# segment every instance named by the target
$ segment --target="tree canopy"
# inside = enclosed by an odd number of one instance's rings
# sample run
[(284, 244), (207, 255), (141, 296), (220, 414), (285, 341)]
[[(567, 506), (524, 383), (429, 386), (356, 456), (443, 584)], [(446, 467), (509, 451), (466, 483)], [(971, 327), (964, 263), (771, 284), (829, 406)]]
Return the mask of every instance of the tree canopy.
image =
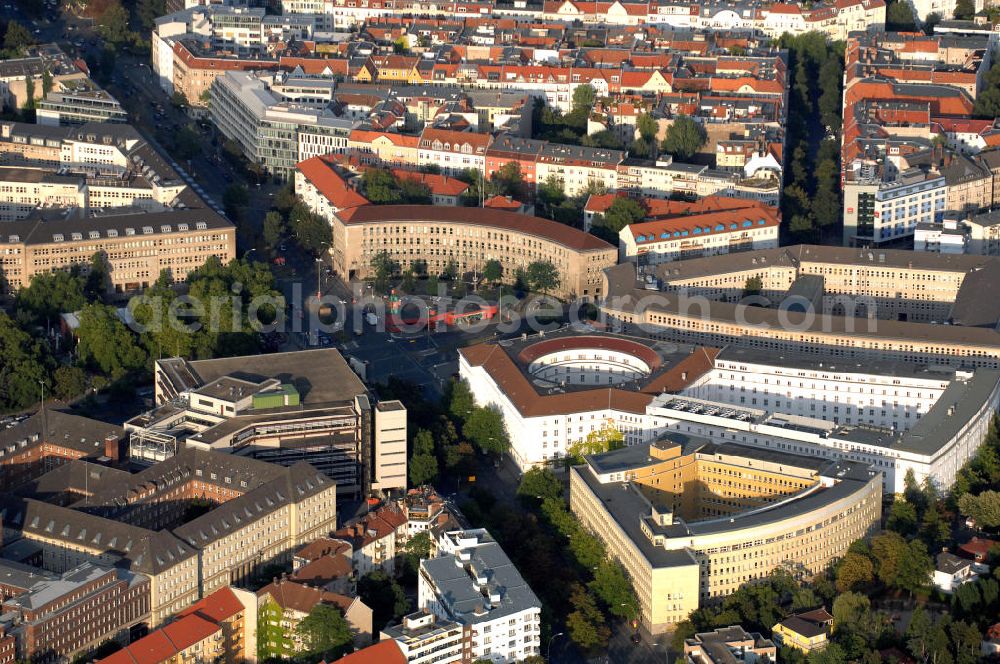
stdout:
[(664, 152), (671, 155), (677, 160), (682, 162), (689, 161), (707, 141), (707, 135), (704, 128), (699, 122), (688, 116), (680, 116), (674, 120), (667, 129), (661, 147)]
[(80, 311), (78, 332), (79, 342), (77, 348), (80, 361), (115, 379), (122, 378), (127, 372), (145, 367), (148, 355), (137, 343), (135, 335), (122, 323), (113, 307), (100, 304), (88, 304)]
[(337, 607), (320, 602), (296, 625), (296, 631), (301, 638), (304, 648), (303, 654), (311, 660), (333, 661), (352, 650), (353, 636), (350, 628), (343, 614)]

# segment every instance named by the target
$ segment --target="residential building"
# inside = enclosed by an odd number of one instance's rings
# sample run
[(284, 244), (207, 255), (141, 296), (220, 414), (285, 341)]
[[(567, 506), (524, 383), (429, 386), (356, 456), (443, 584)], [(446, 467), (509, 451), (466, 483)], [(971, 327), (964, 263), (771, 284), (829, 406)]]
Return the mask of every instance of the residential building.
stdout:
[(619, 233), (619, 261), (634, 261), (639, 265), (648, 265), (689, 258), (703, 257), (742, 251), (777, 248), (780, 220), (778, 211), (773, 207), (757, 204), (745, 208), (712, 213), (688, 215), (653, 221), (645, 221), (625, 226)]
[(692, 637), (684, 640), (684, 664), (721, 664), (738, 662), (742, 664), (777, 663), (777, 649), (774, 643), (758, 633), (748, 633), (739, 625), (715, 629), (711, 632), (697, 633)]
[(352, 565), (355, 574), (360, 577), (379, 569), (391, 575), (395, 574), (396, 556), (402, 553), (402, 546), (409, 539), (407, 533), (407, 517), (402, 507), (394, 503), (390, 503), (373, 512), (368, 513), (352, 524), (344, 525), (333, 534), (334, 537), (349, 544), (351, 549)]
[(609, 554), (624, 566), (639, 598), (641, 626), (655, 636), (672, 629), (699, 606), (726, 597), (743, 584), (765, 576), (778, 566), (791, 563), (808, 573), (820, 570), (844, 553), (853, 541), (875, 533), (881, 518), (881, 484), (879, 475), (865, 464), (851, 461), (830, 462), (787, 452), (748, 447), (733, 443), (715, 444), (681, 433), (663, 436), (658, 441), (588, 457), (585, 464), (570, 470), (570, 507), (583, 525), (606, 544)]
[(388, 626), (381, 631), (381, 640), (393, 640), (403, 653), (407, 664), (452, 664), (466, 661), (465, 653), (469, 650), (465, 639), (466, 629), (457, 622), (441, 619), (432, 613), (421, 610), (404, 616), (400, 624)]
[(933, 585), (943, 593), (951, 594), (962, 584), (975, 581), (978, 577), (974, 569), (974, 562), (945, 551), (937, 555), (935, 559), (935, 567), (932, 576)]
[(292, 658), (306, 650), (310, 644), (304, 642), (296, 627), (320, 604), (336, 607), (343, 615), (354, 636), (355, 647), (364, 647), (372, 642), (372, 611), (359, 597), (351, 597), (327, 591), (287, 579), (281, 578), (257, 590), (258, 608), (264, 631), (258, 632), (259, 652), (267, 653), (266, 657)]
[(156, 389), (154, 409), (125, 423), (130, 440), (130, 457), (134, 463), (154, 464), (181, 452), (185, 448), (215, 451), (287, 466), (306, 462), (336, 482), (337, 495), (355, 498), (376, 493), (402, 492), (406, 486), (406, 410), (399, 401), (376, 401), (336, 349), (317, 349), (276, 354), (190, 361), (178, 357), (156, 360), (154, 370)]
[(438, 557), (421, 561), (418, 576), (418, 608), (443, 620), (461, 624), (468, 634), (464, 648), (463, 659), (473, 660), (486, 659), (499, 664), (510, 664), (541, 653), (540, 620), (541, 603), (495, 540), (485, 529), (446, 532), (440, 539)]
[(407, 660), (395, 640), (386, 640), (367, 647), (345, 656), (338, 660), (338, 664), (408, 664)]
[(812, 651), (822, 649), (827, 645), (829, 637), (834, 626), (834, 617), (823, 608), (815, 610), (792, 615), (772, 627), (772, 639), (778, 645), (797, 649), (807, 654)]
[(176, 619), (104, 658), (97, 660), (98, 664), (183, 664), (187, 662), (213, 661), (222, 664), (237, 664), (256, 661), (255, 649), (257, 621), (256, 606), (248, 602), (248, 591), (227, 587), (216, 591), (185, 611), (177, 614)]
[(128, 115), (119, 101), (88, 78), (77, 78), (61, 81), (40, 101), (36, 110), (36, 120), (39, 124), (56, 126), (65, 125), (81, 125), (89, 123), (128, 123)]

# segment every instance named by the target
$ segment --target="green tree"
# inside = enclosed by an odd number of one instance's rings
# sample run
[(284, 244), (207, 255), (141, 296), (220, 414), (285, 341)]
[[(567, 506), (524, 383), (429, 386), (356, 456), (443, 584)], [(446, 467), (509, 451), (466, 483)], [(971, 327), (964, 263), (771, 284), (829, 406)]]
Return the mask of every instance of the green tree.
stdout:
[(117, 46), (131, 41), (133, 36), (128, 26), (129, 17), (126, 9), (119, 2), (113, 2), (103, 13), (97, 23), (97, 31), (104, 40), (110, 44)]
[(559, 287), (561, 282), (561, 278), (557, 269), (551, 262), (545, 261), (536, 261), (529, 264), (526, 271), (526, 277), (531, 289), (539, 292), (546, 293)]
[(357, 593), (364, 603), (373, 610), (373, 630), (380, 630), (391, 621), (399, 619), (409, 611), (409, 603), (403, 588), (383, 570), (379, 569), (362, 576), (358, 581), (357, 588)]
[(907, 591), (910, 595), (928, 585), (933, 568), (933, 561), (928, 553), (926, 545), (921, 540), (912, 540), (905, 549), (899, 561), (899, 568), (893, 585), (899, 589)]
[(680, 116), (671, 123), (667, 130), (661, 146), (664, 152), (671, 155), (677, 160), (683, 162), (691, 159), (707, 141), (707, 134), (701, 124), (689, 116)]
[(657, 121), (648, 113), (643, 113), (637, 117), (636, 124), (636, 128), (640, 138), (648, 143), (652, 144), (655, 141), (658, 130)]
[(99, 304), (88, 304), (80, 312), (78, 334), (79, 340), (77, 351), (81, 361), (96, 368), (115, 379), (122, 377), (128, 372), (145, 366), (147, 359), (146, 353), (138, 345), (132, 332), (128, 330), (118, 317), (115, 308)]
[(41, 395), (41, 383), (48, 385), (47, 379), (49, 359), (42, 346), (37, 339), (20, 329), (8, 315), (0, 310), (0, 358), (4, 358), (0, 365), (0, 412), (20, 410), (38, 402)]
[(540, 502), (548, 498), (561, 498), (563, 490), (562, 484), (550, 469), (542, 467), (534, 467), (525, 472), (522, 478), (517, 491), (518, 495), (528, 499), (536, 499)]
[(401, 202), (405, 204), (428, 205), (432, 203), (432, 195), (430, 187), (426, 184), (412, 177), (399, 178), (399, 190)]
[(447, 409), (451, 416), (461, 423), (464, 423), (472, 413), (475, 407), (475, 401), (467, 381), (460, 378), (451, 382), (446, 393)]
[(836, 570), (836, 586), (838, 591), (850, 594), (849, 591), (862, 589), (868, 586), (874, 580), (874, 567), (870, 558), (861, 554), (848, 552), (838, 564)]
[(744, 286), (742, 297), (749, 297), (758, 295), (762, 292), (763, 286), (763, 282), (761, 276), (753, 275), (755, 276), (748, 277)]
[(52, 76), (49, 70), (45, 69), (42, 73), (41, 79), (42, 87), (42, 98), (46, 98), (52, 90), (52, 86), (53, 82)]
[(571, 593), (571, 604), (574, 609), (567, 617), (566, 622), (568, 633), (573, 642), (586, 651), (592, 651), (605, 647), (610, 637), (610, 631), (606, 624), (605, 620), (594, 599), (582, 586), (575, 586)]
[(82, 394), (86, 390), (87, 384), (87, 377), (85, 372), (78, 367), (64, 365), (57, 368), (53, 375), (54, 384), (53, 391), (56, 397), (63, 401), (69, 401)]
[(87, 299), (93, 301), (97, 301), (112, 288), (112, 284), (110, 274), (110, 267), (105, 253), (101, 252), (97, 252), (91, 256), (84, 285), (84, 292)]
[(263, 226), (263, 238), (266, 245), (273, 249), (278, 247), (282, 238), (286, 232), (286, 226), (285, 221), (280, 213), (274, 210), (270, 210), (265, 216)]
[(414, 437), (411, 456), (408, 467), (411, 485), (420, 486), (433, 483), (438, 473), (438, 465), (435, 453), (435, 445), (432, 433), (425, 429), (418, 429)]
[(956, 20), (973, 20), (975, 13), (975, 4), (973, 0), (957, 0), (953, 15)]
[(975, 625), (962, 621), (956, 621), (951, 623), (948, 630), (954, 653), (955, 664), (974, 664), (980, 659), (980, 645), (983, 638), (981, 632)]
[(351, 630), (345, 618), (338, 608), (322, 602), (313, 607), (309, 614), (301, 620), (295, 629), (304, 646), (304, 653), (312, 658), (327, 661), (332, 661), (352, 650), (353, 638)]
[(871, 545), (873, 557), (876, 562), (876, 575), (883, 584), (890, 586), (894, 586), (899, 572), (900, 564), (907, 546), (906, 541), (896, 532), (887, 532), (873, 538)]
[(294, 205), (289, 215), (289, 221), (292, 232), (295, 236), (299, 245), (305, 250), (315, 256), (322, 254), (324, 250), (328, 250), (333, 238), (330, 224), (320, 216), (313, 213), (303, 203), (299, 202)]
[(603, 453), (624, 446), (624, 435), (611, 424), (606, 424), (601, 428), (590, 432), (585, 438), (571, 443), (567, 446), (566, 453), (567, 463), (574, 464), (584, 463), (584, 456)]
[(390, 279), (397, 273), (400, 267), (398, 261), (394, 260), (389, 252), (385, 251), (381, 251), (373, 256), (370, 263), (370, 268), (372, 272), (374, 281), (374, 287), (378, 292), (383, 292), (388, 288)]
[(484, 452), (500, 455), (509, 449), (510, 443), (502, 415), (499, 410), (494, 407), (475, 407), (465, 421), (462, 431), (466, 438)]
[(892, 0), (887, 4), (886, 13), (886, 29), (899, 32), (915, 30), (915, 23), (912, 9), (905, 0)]
[(4, 38), (4, 49), (7, 53), (9, 57), (16, 57), (21, 56), (26, 48), (34, 43), (34, 39), (30, 31), (18, 22), (14, 20), (8, 22)]
[(494, 259), (486, 261), (482, 271), (482, 275), (484, 280), (491, 284), (496, 284), (500, 282), (503, 275), (503, 271), (501, 263)]
[(625, 146), (620, 138), (615, 132), (608, 130), (601, 130), (593, 134), (589, 134), (581, 138), (581, 145), (605, 149), (624, 150)]
[(144, 29), (149, 30), (154, 26), (155, 19), (167, 13), (165, 4), (165, 0), (138, 0), (136, 4), (136, 12), (141, 24)]
[(593, 87), (589, 84), (583, 84), (575, 87), (572, 96), (572, 107), (574, 111), (577, 111), (589, 113), (595, 103), (596, 97), (596, 93)]
[(86, 304), (85, 281), (77, 268), (67, 271), (59, 271), (33, 274), (28, 286), (18, 291), (15, 307), (19, 314), (37, 323), (54, 320), (60, 313), (68, 313), (78, 311)]
[(917, 516), (915, 507), (910, 503), (904, 500), (897, 500), (892, 503), (886, 525), (888, 529), (904, 535), (914, 533), (917, 527)]
[(227, 216), (233, 219), (238, 219), (242, 211), (249, 203), (249, 195), (246, 188), (240, 184), (232, 183), (223, 191), (223, 206)]
[(373, 204), (398, 204), (402, 202), (402, 195), (397, 178), (391, 171), (381, 168), (367, 168), (362, 175), (362, 184), (366, 198)]
[(923, 606), (917, 605), (912, 614), (910, 622), (905, 632), (907, 648), (912, 655), (920, 661), (925, 661), (928, 647), (928, 636), (932, 626), (932, 621)]
[(871, 603), (868, 597), (862, 594), (854, 592), (843, 592), (833, 601), (832, 612), (838, 630), (859, 631), (870, 621)]
[(962, 515), (974, 519), (978, 527), (992, 529), (1000, 526), (1000, 492), (992, 490), (986, 490), (977, 495), (967, 494), (962, 496), (958, 502), (959, 509)]
[(554, 175), (549, 175), (544, 182), (539, 184), (537, 194), (538, 200), (542, 205), (545, 210), (550, 210), (561, 204), (566, 198), (564, 181), (560, 178)]
[[(646, 215), (646, 211), (642, 204), (634, 199), (626, 197), (617, 197), (604, 213), (594, 220), (594, 227), (591, 231), (607, 240), (617, 243), (619, 232), (627, 226), (642, 221)], [(602, 233), (596, 232), (598, 228), (602, 229)]]
[(639, 614), (639, 602), (632, 585), (622, 565), (614, 559), (604, 558), (598, 565), (589, 587), (602, 601), (612, 615), (629, 620), (637, 618)]
[(491, 175), (491, 179), (498, 195), (510, 196), (517, 200), (523, 200), (526, 195), (526, 184), (519, 163), (515, 161), (510, 161), (505, 163)]
[(183, 126), (174, 136), (174, 152), (179, 159), (184, 161), (192, 159), (201, 154), (203, 139), (191, 126)]

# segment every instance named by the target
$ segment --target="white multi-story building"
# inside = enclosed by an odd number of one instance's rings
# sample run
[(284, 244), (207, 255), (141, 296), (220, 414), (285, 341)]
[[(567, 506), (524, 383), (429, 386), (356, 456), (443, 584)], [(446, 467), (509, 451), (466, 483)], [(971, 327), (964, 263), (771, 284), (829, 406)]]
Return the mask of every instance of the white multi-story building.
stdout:
[(778, 248), (780, 219), (775, 208), (759, 205), (746, 208), (642, 222), (626, 226), (619, 233), (619, 257), (621, 261), (629, 260), (648, 265), (688, 258), (709, 256), (739, 251)]
[(402, 624), (385, 627), (381, 634), (381, 639), (394, 639), (406, 659), (407, 664), (452, 664), (463, 660), (463, 651), (465, 628), (460, 624), (454, 621), (440, 619), (435, 615), (426, 611), (418, 611), (403, 617)]
[(873, 166), (857, 163), (848, 169), (844, 187), (844, 245), (851, 246), (862, 244), (878, 244), (913, 236), (918, 223), (941, 222), (946, 208), (948, 188), (944, 177), (936, 173), (926, 173), (914, 168), (891, 179), (880, 176), (883, 166)]
[(438, 557), (421, 561), (418, 577), (418, 607), (442, 619), (460, 624), (468, 631), (468, 658), (474, 661), (487, 660), (500, 664), (510, 664), (540, 654), (540, 619), (541, 603), (502, 549), (485, 529), (444, 532), (437, 542)]
[(961, 370), (888, 363), (825, 362), (802, 356), (779, 356), (745, 348), (714, 349), (657, 345), (654, 341), (605, 335), (566, 335), (516, 342), (507, 347), (483, 344), (460, 350), (460, 375), (467, 380), (478, 404), (495, 406), (502, 413), (511, 443), (511, 457), (523, 469), (554, 462), (566, 455), (568, 446), (609, 425), (621, 431), (628, 446), (651, 441), (665, 433), (674, 432), (700, 436), (719, 443), (730, 442), (834, 459), (868, 462), (882, 473), (884, 493), (901, 493), (908, 470), (920, 481), (930, 476), (942, 489), (951, 486), (961, 466), (975, 454), (1000, 403), (1000, 371), (989, 369)]

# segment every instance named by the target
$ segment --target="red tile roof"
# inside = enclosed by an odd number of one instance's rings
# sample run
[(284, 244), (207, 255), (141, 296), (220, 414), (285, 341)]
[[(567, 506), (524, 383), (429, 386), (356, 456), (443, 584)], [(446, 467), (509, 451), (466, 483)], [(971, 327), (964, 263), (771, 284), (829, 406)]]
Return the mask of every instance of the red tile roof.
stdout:
[(221, 631), (221, 627), (214, 622), (193, 614), (170, 623), (160, 630), (169, 640), (177, 651), (183, 651)]
[(336, 664), (406, 664), (407, 660), (395, 640), (386, 640), (347, 655), (336, 661)]
[(550, 394), (540, 394), (518, 364), (498, 345), (490, 343), (483, 343), (460, 349), (460, 353), (470, 365), (483, 367), (523, 417), (537, 417), (600, 410), (612, 409), (635, 413), (644, 413), (646, 407), (655, 396), (665, 391), (677, 392), (696, 380), (713, 366), (714, 360), (719, 350), (706, 347), (688, 356), (651, 379), (638, 391), (609, 387)]
[(740, 232), (747, 229), (777, 227), (780, 223), (776, 208), (761, 205), (760, 207), (721, 211), (698, 215), (682, 216), (666, 219), (631, 224), (627, 227), (637, 244), (653, 243), (672, 238), (699, 235), (703, 236), (721, 233)]
[(344, 224), (424, 221), (428, 222), (475, 224), (539, 237), (562, 245), (574, 251), (596, 251), (612, 249), (612, 245), (593, 235), (550, 220), (494, 209), (408, 205), (391, 206), (362, 206), (343, 211), (337, 215)]
[(324, 586), (339, 578), (351, 576), (353, 569), (351, 559), (343, 555), (327, 555), (318, 558), (304, 565), (294, 572), (290, 578), (296, 581), (313, 585)]
[(308, 613), (319, 603), (334, 604), (340, 606), (343, 601), (343, 596), (288, 579), (280, 579), (271, 583), (257, 591), (257, 597), (268, 595), (283, 609), (289, 609), (303, 613)]
[(316, 560), (324, 556), (331, 555), (345, 554), (349, 557), (351, 547), (346, 541), (329, 538), (320, 538), (304, 546), (295, 553), (295, 557), (311, 561)]
[(433, 194), (444, 196), (460, 196), (469, 188), (468, 184), (454, 177), (450, 177), (445, 175), (424, 173), (415, 171), (410, 171), (403, 169), (395, 169), (391, 172), (399, 179), (406, 179), (415, 180), (423, 184), (427, 185)]
[(195, 614), (207, 619), (218, 623), (229, 619), (243, 611), (244, 607), (235, 594), (229, 587), (225, 587), (204, 598), (195, 604), (177, 614), (177, 618)]
[(495, 195), (484, 202), (484, 207), (498, 209), (513, 211), (519, 211), (523, 204), (509, 197), (499, 195)]
[(317, 190), (337, 209), (351, 208), (368, 205), (369, 201), (363, 196), (349, 187), (342, 177), (333, 169), (332, 162), (318, 156), (298, 163), (296, 167)]

